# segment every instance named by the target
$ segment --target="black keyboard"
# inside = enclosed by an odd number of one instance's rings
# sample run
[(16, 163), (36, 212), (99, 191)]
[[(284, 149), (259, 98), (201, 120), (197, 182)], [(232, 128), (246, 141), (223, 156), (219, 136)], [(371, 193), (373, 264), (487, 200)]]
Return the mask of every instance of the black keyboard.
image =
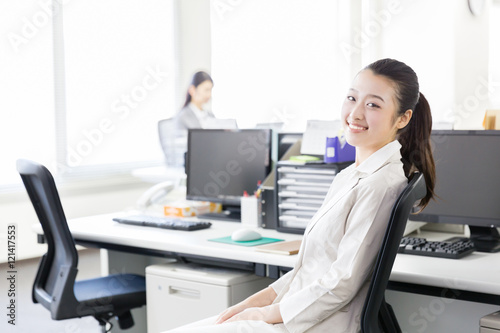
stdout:
[(210, 222), (202, 221), (188, 221), (183, 219), (172, 217), (162, 217), (143, 215), (134, 215), (118, 218), (113, 218), (114, 221), (125, 224), (154, 227), (159, 228), (176, 230), (191, 231), (209, 228), (212, 224)]
[(467, 238), (459, 238), (442, 241), (428, 241), (424, 238), (410, 237), (403, 237), (399, 245), (398, 253), (410, 254), (453, 259), (459, 259), (475, 251), (475, 248), (473, 242)]

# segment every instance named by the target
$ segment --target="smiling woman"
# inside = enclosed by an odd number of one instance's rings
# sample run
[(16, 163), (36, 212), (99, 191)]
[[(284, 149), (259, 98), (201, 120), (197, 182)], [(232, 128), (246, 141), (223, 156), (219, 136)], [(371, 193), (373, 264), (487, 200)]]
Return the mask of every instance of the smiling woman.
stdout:
[[(226, 333), (246, 330), (271, 333), (286, 332), (327, 332), (333, 329), (337, 332), (356, 333), (360, 331), (360, 314), (364, 304), (377, 252), (372, 250), (380, 246), (394, 202), (408, 181), (404, 169), (421, 171), (430, 181), (427, 195), (419, 204), (424, 207), (433, 194), (434, 176), (433, 161), (429, 143), (431, 127), (429, 107), (419, 89), (417, 77), (411, 68), (401, 62), (390, 59), (383, 59), (372, 64), (358, 73), (345, 100), (342, 110), (342, 118), (349, 143), (356, 147), (356, 162), (336, 175), (323, 204), (312, 218), (305, 231), (298, 257), (293, 269), (268, 287), (224, 311), (218, 316), (170, 331), (177, 333)], [(415, 142), (408, 139), (408, 134), (422, 140), (423, 144), (417, 146), (425, 151), (415, 150)], [(405, 154), (408, 150), (413, 152), (412, 157)]]

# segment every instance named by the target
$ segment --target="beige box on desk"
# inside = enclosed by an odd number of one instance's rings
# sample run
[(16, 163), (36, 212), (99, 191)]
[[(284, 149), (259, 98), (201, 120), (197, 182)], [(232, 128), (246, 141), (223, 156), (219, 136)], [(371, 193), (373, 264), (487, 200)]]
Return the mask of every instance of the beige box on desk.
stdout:
[(178, 217), (192, 217), (208, 213), (216, 212), (219, 213), (222, 211), (222, 205), (218, 203), (209, 202), (205, 201), (193, 201), (181, 200), (165, 204), (163, 208), (163, 212), (165, 216)]
[(488, 315), (481, 318), (480, 321), (480, 333), (500, 333), (500, 311)]
[(483, 127), (487, 130), (500, 130), (500, 110), (487, 110), (485, 114), (484, 122), (483, 123)]
[(148, 333), (157, 333), (212, 316), (217, 315), (225, 309), (243, 300), (254, 293), (267, 287), (274, 280), (257, 276), (249, 272), (241, 270), (218, 268), (194, 264), (172, 263), (148, 266), (146, 270), (147, 322)]

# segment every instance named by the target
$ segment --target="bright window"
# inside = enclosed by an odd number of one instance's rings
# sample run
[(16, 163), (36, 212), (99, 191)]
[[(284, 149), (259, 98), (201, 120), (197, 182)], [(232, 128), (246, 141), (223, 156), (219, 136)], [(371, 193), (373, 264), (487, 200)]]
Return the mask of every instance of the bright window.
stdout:
[(2, 45), (0, 49), (0, 88), (2, 92), (0, 100), (0, 113), (2, 118), (0, 122), (0, 151), (1, 155), (0, 172), (0, 187), (21, 182), (16, 170), (15, 161), (19, 158), (27, 158), (39, 161), (52, 168), (56, 159), (54, 105), (52, 35), (51, 13), (49, 8), (42, 5), (42, 1), (30, 0), (22, 1), (0, 1), (0, 34), (2, 38)]
[(157, 0), (86, 0), (69, 2), (65, 6), (63, 16), (66, 104), (67, 141), (64, 162), (74, 170), (84, 172), (92, 168), (126, 168), (132, 165), (150, 165), (152, 161), (160, 161), (163, 157), (158, 143), (157, 122), (169, 116), (176, 105), (174, 99), (174, 55), (172, 2)]
[(175, 70), (173, 1), (156, 0), (117, 0), (53, 1), (55, 10), (51, 10), (51, 0), (0, 1), (0, 33), (5, 37), (0, 52), (0, 87), (4, 93), (0, 101), (1, 114), (0, 133), (2, 160), (0, 167), (0, 187), (19, 183), (20, 179), (15, 169), (15, 160), (22, 157), (35, 160), (45, 165), (60, 179), (75, 177), (91, 177), (128, 172), (135, 167), (159, 164), (163, 159), (157, 133), (157, 121), (174, 115), (176, 105), (174, 88)]

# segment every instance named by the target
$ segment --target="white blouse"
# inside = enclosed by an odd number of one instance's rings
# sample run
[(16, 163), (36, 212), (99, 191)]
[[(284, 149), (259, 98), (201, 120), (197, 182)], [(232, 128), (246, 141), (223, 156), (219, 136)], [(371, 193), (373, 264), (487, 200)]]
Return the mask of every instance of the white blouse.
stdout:
[(289, 332), (360, 332), (360, 316), (368, 288), (374, 263), (386, 229), (392, 207), (401, 192), (407, 183), (407, 179), (404, 174), (400, 151), (401, 146), (398, 141), (393, 141), (380, 149), (358, 166), (352, 165), (342, 171), (335, 177), (322, 206), (310, 221), (305, 231), (300, 251), (293, 270), (283, 276), (271, 285), (278, 295), (274, 303), (279, 302), (284, 325)]
[(199, 109), (195, 104), (191, 103), (189, 103), (189, 107), (194, 113), (199, 122), (200, 122), (201, 128), (204, 128), (206, 120), (209, 118), (211, 118), (210, 112)]

